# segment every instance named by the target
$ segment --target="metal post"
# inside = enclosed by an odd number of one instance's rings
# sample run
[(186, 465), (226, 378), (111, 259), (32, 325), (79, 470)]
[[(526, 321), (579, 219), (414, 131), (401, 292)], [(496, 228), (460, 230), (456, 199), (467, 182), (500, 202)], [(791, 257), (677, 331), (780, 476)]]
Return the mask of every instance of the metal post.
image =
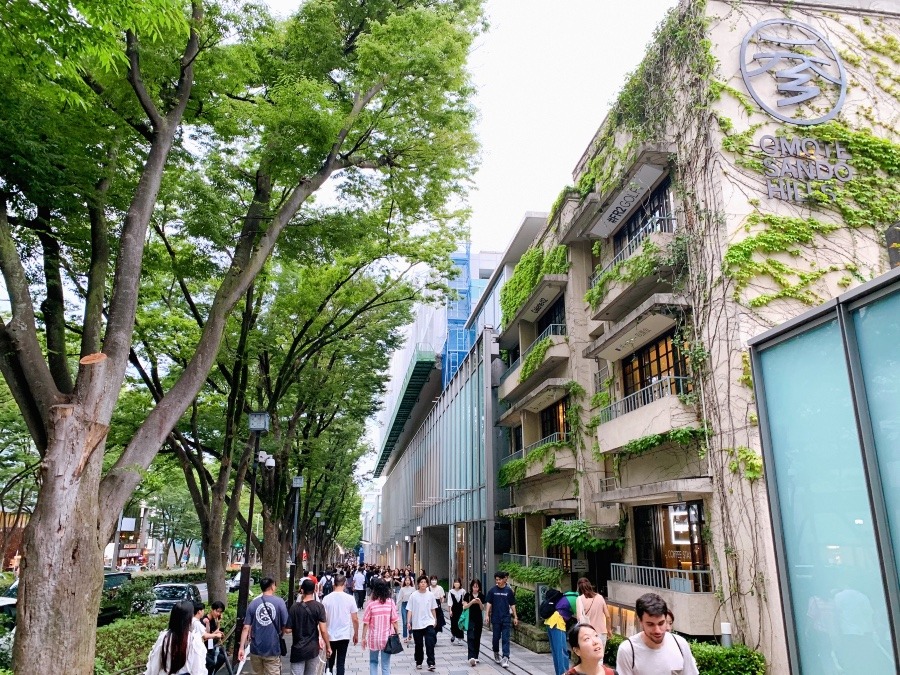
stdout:
[(256, 431), (254, 440), (255, 446), (251, 476), (251, 497), (249, 507), (246, 542), (244, 552), (244, 562), (241, 568), (241, 576), (239, 588), (235, 634), (234, 642), (233, 661), (237, 663), (244, 618), (248, 603), (250, 580), (250, 549), (252, 541), (252, 530), (255, 490), (256, 484), (257, 460), (259, 453), (260, 431)]
[(295, 582), (296, 568), (297, 546), (297, 534), (300, 491), (303, 485), (303, 476), (293, 477), (292, 486), (295, 491), (294, 511), (292, 535), (292, 540), (291, 559), (289, 569), (289, 591), (288, 595), (289, 601), (289, 605), (293, 603), (295, 596)]

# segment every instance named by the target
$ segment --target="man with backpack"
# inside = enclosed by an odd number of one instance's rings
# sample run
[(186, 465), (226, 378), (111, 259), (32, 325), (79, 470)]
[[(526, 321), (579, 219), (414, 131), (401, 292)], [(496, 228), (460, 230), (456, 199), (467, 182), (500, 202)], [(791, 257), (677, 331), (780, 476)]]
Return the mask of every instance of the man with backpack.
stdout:
[(564, 675), (569, 667), (569, 659), (566, 630), (574, 623), (574, 607), (568, 593), (564, 594), (555, 588), (548, 588), (544, 599), (539, 608), (539, 615), (544, 621), (547, 631), (553, 659), (555, 675)]
[(671, 675), (674, 671), (686, 675), (700, 675), (697, 666), (688, 644), (683, 638), (669, 631), (667, 619), (668, 608), (666, 602), (656, 593), (646, 593), (635, 602), (635, 611), (642, 631), (622, 642), (617, 652), (616, 667), (618, 675)]
[(318, 593), (321, 598), (324, 598), (334, 591), (334, 570), (326, 570), (319, 583)]

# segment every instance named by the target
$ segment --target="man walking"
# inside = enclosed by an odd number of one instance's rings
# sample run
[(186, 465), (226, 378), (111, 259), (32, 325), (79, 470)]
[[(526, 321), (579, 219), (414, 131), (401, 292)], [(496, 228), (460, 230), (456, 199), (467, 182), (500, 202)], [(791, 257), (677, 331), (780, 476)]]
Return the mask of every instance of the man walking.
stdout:
[(353, 577), (353, 590), (356, 601), (357, 607), (360, 611), (363, 607), (366, 594), (366, 576), (363, 571), (362, 567), (358, 567)]
[(616, 661), (616, 668), (619, 675), (669, 675), (675, 671), (683, 675), (700, 675), (697, 666), (688, 644), (682, 637), (668, 631), (667, 615), (668, 611), (666, 602), (656, 593), (646, 593), (635, 602), (635, 611), (642, 631), (624, 641), (619, 648)]
[(417, 670), (422, 670), (423, 654), (423, 642), (429, 671), (434, 671), (436, 662), (434, 650), (436, 642), (436, 602), (428, 587), (429, 581), (427, 576), (419, 576), (417, 592), (412, 594), (407, 602), (408, 628), (413, 634), (415, 646), (414, 656)]
[[(493, 632), (492, 641), (494, 660), (504, 668), (509, 669), (510, 643), (510, 636), (511, 626), (518, 626), (514, 592), (507, 584), (509, 574), (502, 570), (495, 573), (495, 586), (488, 591), (486, 598), (486, 619), (488, 624)], [(501, 646), (502, 640), (502, 658), (500, 652)]]
[(247, 608), (241, 637), (238, 658), (242, 662), (245, 657), (245, 649), (248, 645), (252, 670), (257, 675), (281, 675), (281, 656), (280, 641), (282, 634), (291, 632), (287, 626), (289, 619), (287, 608), (283, 600), (275, 595), (276, 585), (273, 579), (266, 577), (259, 582), (262, 594), (251, 602)]
[[(338, 574), (334, 582), (334, 592), (326, 596), (322, 602), (326, 612), (328, 633), (330, 638), (332, 652), (329, 658), (327, 667), (332, 675), (344, 675), (346, 656), (351, 637), (355, 647), (358, 642), (358, 629), (359, 623), (356, 605), (353, 598), (343, 592), (346, 580), (343, 574)], [(337, 667), (335, 672), (335, 663)]]

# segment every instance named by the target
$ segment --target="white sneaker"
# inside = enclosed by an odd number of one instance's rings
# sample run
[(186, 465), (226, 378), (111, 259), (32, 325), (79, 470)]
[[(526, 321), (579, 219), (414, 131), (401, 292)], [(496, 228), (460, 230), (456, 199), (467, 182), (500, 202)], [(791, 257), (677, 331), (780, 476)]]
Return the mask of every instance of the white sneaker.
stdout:
[(503, 657), (501, 661), (501, 667), (507, 669), (509, 668), (509, 661), (508, 657)]

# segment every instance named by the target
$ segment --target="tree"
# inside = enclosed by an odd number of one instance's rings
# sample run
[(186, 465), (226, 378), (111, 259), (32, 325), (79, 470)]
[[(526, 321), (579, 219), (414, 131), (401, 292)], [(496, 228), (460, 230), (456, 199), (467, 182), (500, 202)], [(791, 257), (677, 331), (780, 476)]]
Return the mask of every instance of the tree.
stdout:
[[(461, 189), (471, 170), (474, 145), (464, 61), (481, 12), (478, 0), (308, 0), (293, 21), (277, 25), (257, 9), (193, 0), (187, 12), (174, 0), (96, 3), (85, 0), (13, 1), (0, 10), (0, 65), (5, 85), (1, 97), (4, 145), (0, 167), (0, 263), (12, 310), (0, 323), (0, 367), (42, 459), (40, 492), (26, 532), (14, 656), (17, 671), (39, 671), (49, 663), (66, 672), (87, 673), (93, 669), (94, 639), (91, 623), (99, 605), (103, 549), (114, 530), (117, 516), (173, 428), (200, 392), (217, 360), (229, 317), (309, 198), (336, 175), (341, 197), (361, 203), (390, 205), (393, 223), (434, 222), (452, 217), (445, 206)], [(196, 237), (222, 269), (217, 285), (196, 309), (201, 328), (185, 365), (168, 364), (175, 376), (108, 471), (103, 473), (103, 452), (132, 351), (147, 233), (162, 188), (217, 162), (225, 178), (241, 184), (244, 210), (218, 232), (199, 232)], [(79, 342), (76, 352), (69, 347), (73, 333)]]

